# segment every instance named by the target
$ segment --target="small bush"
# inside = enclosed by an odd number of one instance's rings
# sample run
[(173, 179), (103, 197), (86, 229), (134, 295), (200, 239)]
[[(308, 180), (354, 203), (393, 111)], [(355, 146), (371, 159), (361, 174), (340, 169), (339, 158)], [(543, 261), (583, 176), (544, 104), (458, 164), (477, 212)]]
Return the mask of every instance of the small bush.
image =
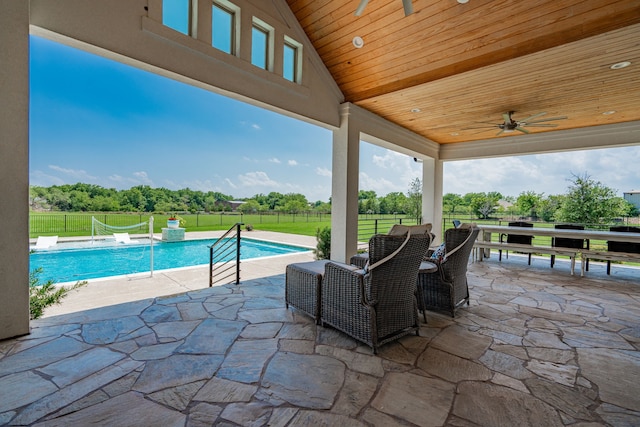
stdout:
[(65, 297), (69, 291), (77, 288), (86, 285), (87, 281), (80, 281), (71, 287), (63, 287), (55, 288), (54, 281), (50, 280), (41, 285), (39, 276), (42, 272), (41, 268), (31, 270), (29, 280), (29, 295), (30, 319), (39, 319), (43, 314), (45, 308), (54, 304), (59, 304), (61, 299)]
[(314, 249), (315, 258), (319, 260), (322, 259), (330, 259), (331, 237), (331, 227), (325, 227), (323, 228), (318, 228), (316, 232), (317, 244), (316, 249)]
[(254, 228), (252, 224), (246, 224), (245, 229), (247, 231), (252, 231)]

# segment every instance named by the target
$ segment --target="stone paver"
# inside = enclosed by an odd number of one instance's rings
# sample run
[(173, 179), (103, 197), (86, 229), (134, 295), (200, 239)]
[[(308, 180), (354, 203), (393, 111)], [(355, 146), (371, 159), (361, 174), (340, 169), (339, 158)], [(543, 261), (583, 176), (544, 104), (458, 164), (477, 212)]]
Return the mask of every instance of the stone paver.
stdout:
[(428, 312), (428, 323), (421, 323), (420, 336), (410, 335), (382, 347), (378, 354), (337, 330), (318, 326), (305, 314), (284, 307), (284, 260), (279, 269), (269, 262), (270, 274), (235, 284), (208, 288), (206, 270), (184, 272), (184, 284), (178, 271), (159, 275), (164, 283), (178, 283), (181, 293), (51, 316), (32, 322), (32, 335), (0, 342), (0, 425), (66, 426), (70, 425), (167, 426), (296, 426), (300, 425), (381, 426), (623, 426), (640, 425), (640, 269), (616, 268), (614, 276), (606, 276), (603, 266), (593, 262), (588, 277), (569, 276), (564, 268), (548, 269), (548, 259), (527, 265), (524, 257), (510, 254), (508, 262), (489, 261), (469, 265), (471, 306), (460, 309), (454, 320), (445, 313)]

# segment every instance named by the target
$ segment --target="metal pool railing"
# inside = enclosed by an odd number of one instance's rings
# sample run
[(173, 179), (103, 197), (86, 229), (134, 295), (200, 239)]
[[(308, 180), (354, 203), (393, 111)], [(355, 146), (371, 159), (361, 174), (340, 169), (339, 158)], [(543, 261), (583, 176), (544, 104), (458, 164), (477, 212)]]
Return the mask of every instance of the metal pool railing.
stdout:
[(241, 227), (244, 223), (236, 223), (220, 238), (214, 244), (210, 246), (209, 283), (209, 287), (212, 287), (215, 282), (220, 282), (234, 276), (235, 269), (235, 285), (239, 284), (240, 280), (240, 260), (241, 238)]

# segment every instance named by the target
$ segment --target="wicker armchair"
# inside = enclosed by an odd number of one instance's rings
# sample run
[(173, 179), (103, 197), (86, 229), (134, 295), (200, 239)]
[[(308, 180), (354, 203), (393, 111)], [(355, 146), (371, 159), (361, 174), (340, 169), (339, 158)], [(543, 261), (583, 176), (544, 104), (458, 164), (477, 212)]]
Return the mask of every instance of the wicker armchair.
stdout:
[[(387, 235), (405, 235), (409, 232), (413, 235), (428, 234), (432, 242), (435, 238), (435, 234), (432, 233), (432, 223), (425, 223), (423, 224), (409, 226), (402, 224), (394, 224), (389, 231)], [(350, 264), (358, 267), (363, 268), (369, 263), (369, 255), (367, 251), (363, 253), (358, 253), (350, 258)]]
[(455, 317), (455, 310), (465, 303), (469, 304), (469, 293), (466, 274), (471, 251), (480, 229), (474, 224), (463, 224), (458, 228), (447, 229), (444, 236), (445, 248), (445, 256), (441, 259), (432, 259), (428, 260), (437, 265), (438, 270), (432, 273), (420, 274), (418, 278), (418, 304), (426, 320), (425, 309), (440, 310), (449, 310), (452, 317)]
[(352, 266), (330, 262), (326, 265), (321, 294), (321, 321), (323, 325), (327, 324), (372, 347), (375, 355), (379, 346), (413, 332), (418, 334), (419, 326), (416, 296), (416, 286), (418, 271), (421, 261), (426, 254), (431, 239), (428, 234), (409, 236), (374, 235), (369, 242), (370, 265), (367, 270), (354, 270)]

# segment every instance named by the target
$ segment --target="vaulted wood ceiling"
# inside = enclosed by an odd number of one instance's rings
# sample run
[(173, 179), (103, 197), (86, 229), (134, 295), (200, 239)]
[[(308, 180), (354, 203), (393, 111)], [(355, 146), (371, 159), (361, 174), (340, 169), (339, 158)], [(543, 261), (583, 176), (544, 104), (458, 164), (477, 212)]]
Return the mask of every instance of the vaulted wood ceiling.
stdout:
[[(640, 0), (471, 0), (463, 5), (454, 0), (413, 0), (414, 13), (405, 17), (401, 0), (371, 0), (360, 17), (353, 16), (360, 0), (286, 0), (345, 96), (345, 101), (354, 103), (438, 143), (452, 143), (510, 136), (520, 132), (498, 134), (499, 128), (474, 129), (480, 126), (503, 123), (503, 113), (513, 110), (516, 121), (545, 111), (538, 119), (567, 116), (566, 120), (551, 121), (558, 127), (526, 127), (532, 133), (569, 129), (640, 120)], [(611, 65), (624, 61), (632, 62), (627, 68), (611, 69)], [(357, 36), (363, 38), (364, 46), (357, 49), (351, 41)]]

